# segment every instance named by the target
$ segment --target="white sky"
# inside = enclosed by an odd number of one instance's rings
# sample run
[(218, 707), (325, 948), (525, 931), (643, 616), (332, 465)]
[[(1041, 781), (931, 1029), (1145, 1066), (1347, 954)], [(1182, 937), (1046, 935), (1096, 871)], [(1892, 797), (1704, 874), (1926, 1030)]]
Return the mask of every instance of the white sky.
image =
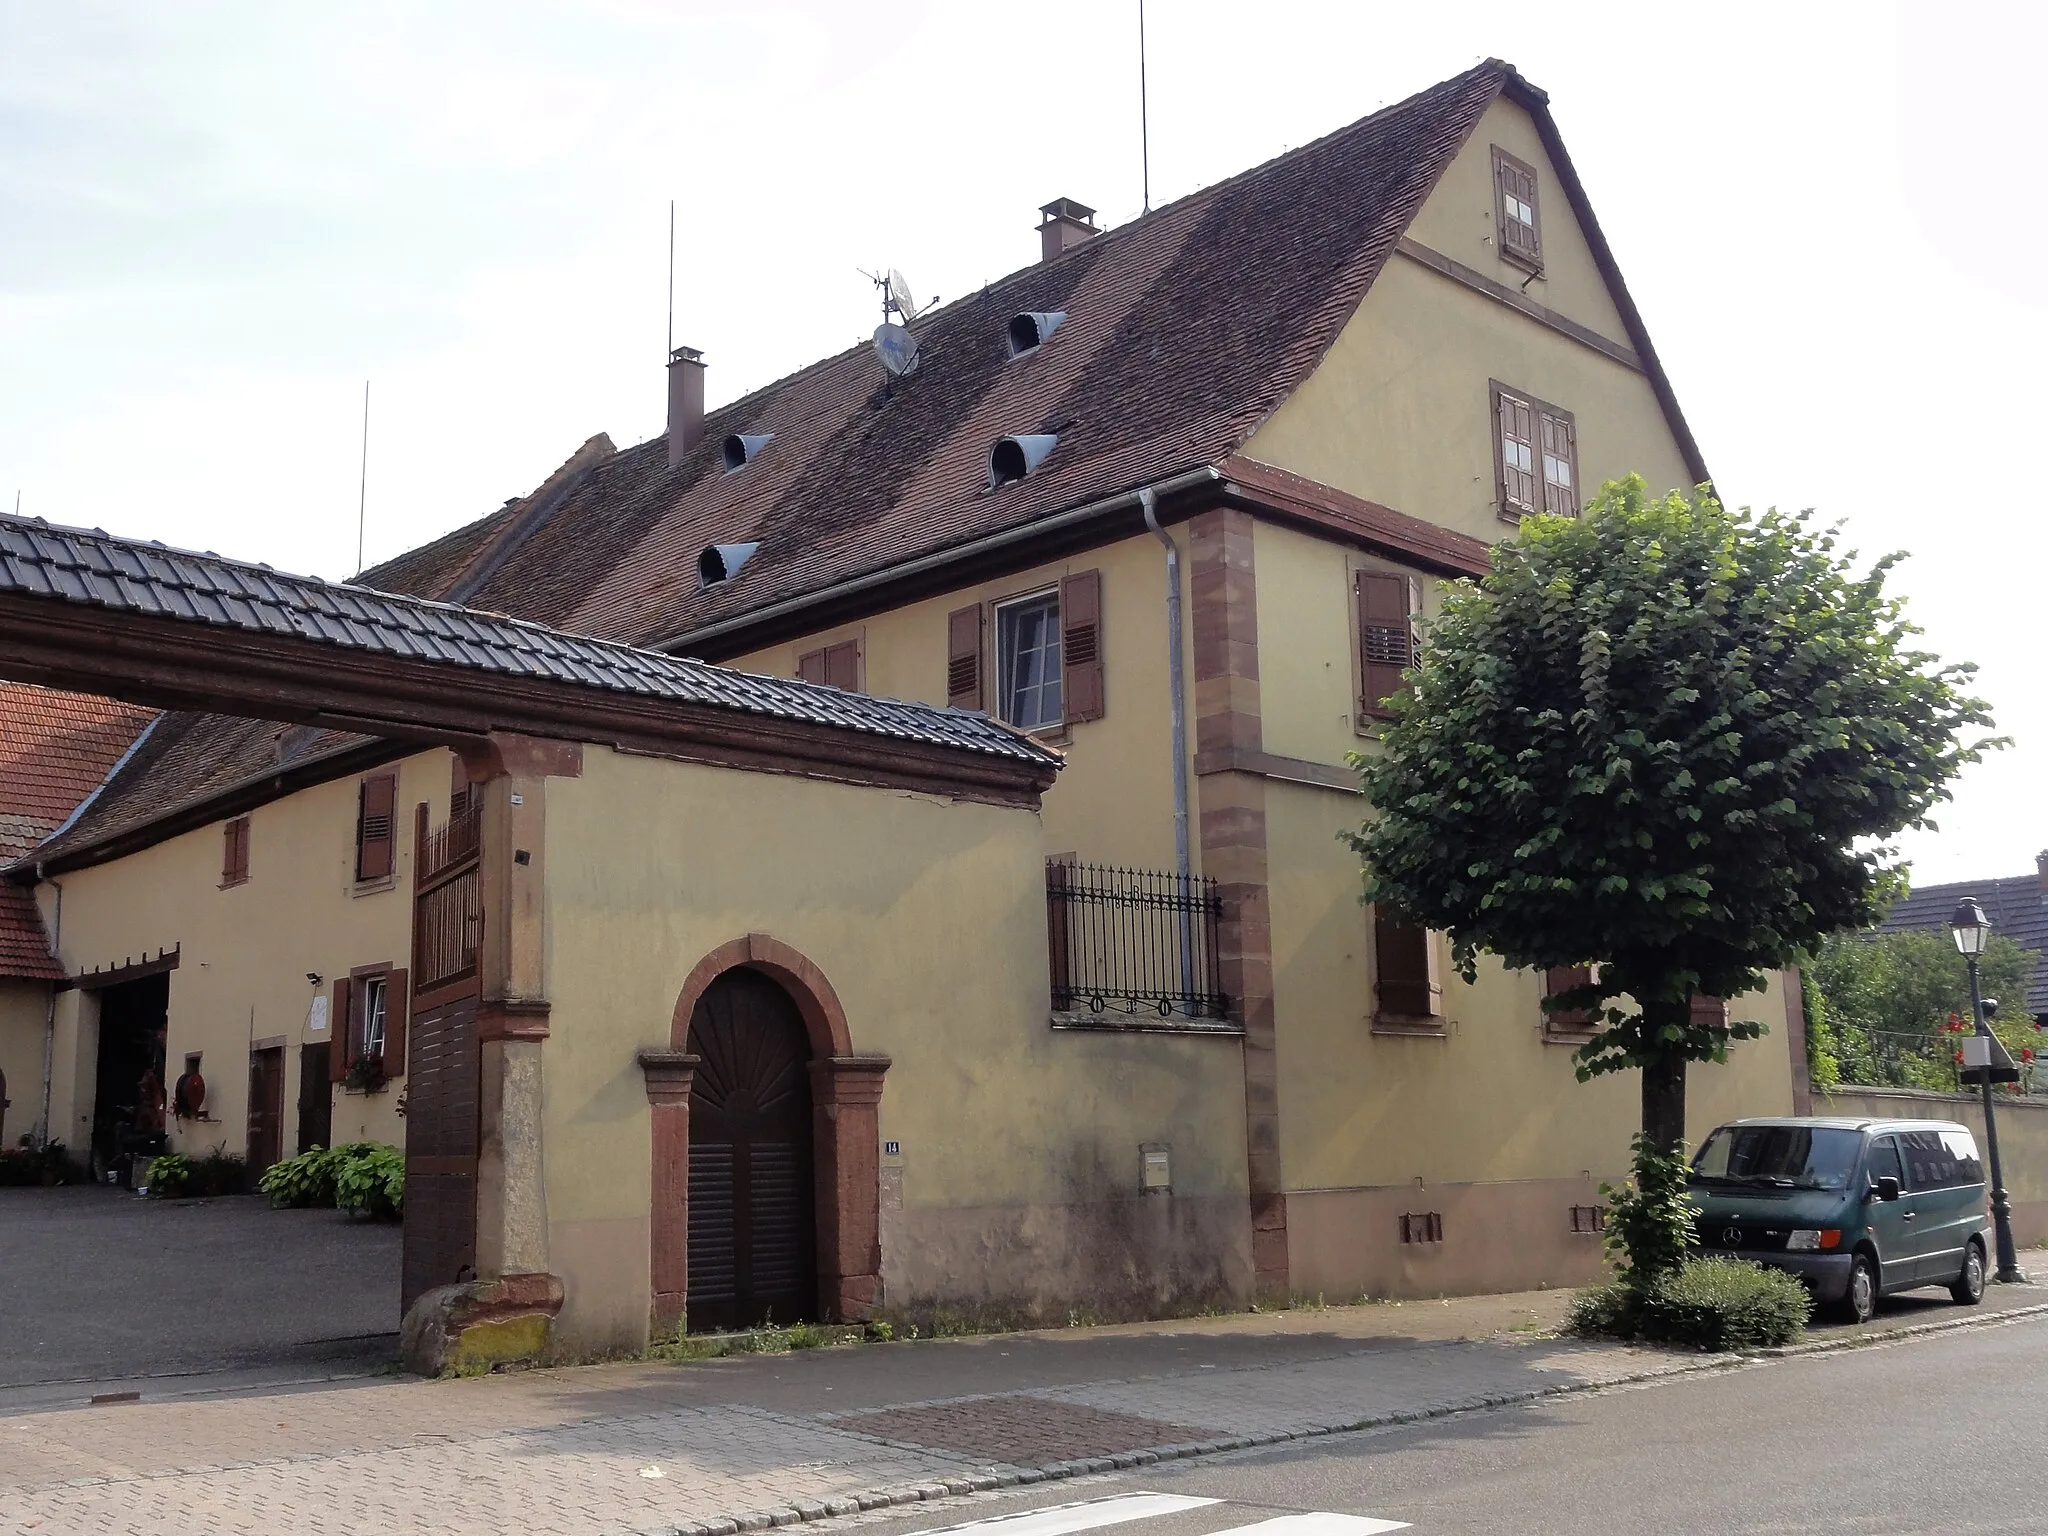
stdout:
[[(475, 4), (95, 3), (0, 0), (0, 494), (28, 513), (339, 577), (355, 568), (361, 390), (372, 379), (367, 544), (372, 563), (523, 495), (595, 430), (626, 446), (662, 428), (667, 199), (680, 200), (676, 340), (706, 349), (714, 405), (864, 337), (878, 316), (860, 267), (900, 266), (921, 297), (952, 297), (1034, 260), (1036, 205), (1069, 194), (1121, 224), (1140, 209), (1135, 8), (1131, 0), (966, 4), (490, 0)], [(1965, 776), (1937, 834), (1907, 840), (1919, 883), (2024, 872), (2048, 838), (2048, 689), (2041, 681), (2042, 358), (2048, 355), (2048, 215), (2034, 115), (2048, 7), (1397, 5), (1152, 0), (1148, 12), (1154, 203), (1232, 174), (1495, 53), (1543, 86), (1711, 467), (1730, 500), (1822, 508), (1864, 552), (1911, 551), (1895, 582), (1938, 653), (1982, 664), (1979, 686), (2018, 746)]]

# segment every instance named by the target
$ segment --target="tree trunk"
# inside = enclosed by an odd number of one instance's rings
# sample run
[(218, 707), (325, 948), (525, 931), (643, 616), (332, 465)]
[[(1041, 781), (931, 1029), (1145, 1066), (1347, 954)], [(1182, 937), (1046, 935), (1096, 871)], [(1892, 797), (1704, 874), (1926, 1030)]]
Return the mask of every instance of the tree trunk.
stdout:
[(1660, 1054), (1642, 1068), (1641, 1097), (1642, 1132), (1649, 1147), (1657, 1153), (1678, 1154), (1684, 1141), (1686, 1114), (1686, 1059), (1674, 1050)]

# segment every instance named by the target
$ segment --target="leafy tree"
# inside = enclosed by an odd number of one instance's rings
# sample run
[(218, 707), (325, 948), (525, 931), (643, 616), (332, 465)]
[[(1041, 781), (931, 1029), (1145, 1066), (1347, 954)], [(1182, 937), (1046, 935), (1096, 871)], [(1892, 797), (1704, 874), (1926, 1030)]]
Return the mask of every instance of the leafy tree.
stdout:
[(1599, 1031), (1577, 1054), (1579, 1075), (1641, 1070), (1643, 1147), (1666, 1155), (1682, 1148), (1687, 1063), (1724, 1059), (1729, 1042), (1761, 1033), (1759, 1025), (1694, 1021), (1692, 995), (1738, 996), (1836, 931), (1871, 926), (1898, 883), (1879, 840), (1921, 823), (1957, 770), (1996, 743), (1964, 738), (1990, 716), (1958, 686), (1972, 673), (1923, 653), (1884, 581), (1895, 555), (1861, 575), (1809, 516), (1725, 510), (1707, 490), (1650, 500), (1639, 476), (1607, 485), (1582, 519), (1528, 518), (1518, 538), (1495, 547), (1488, 577), (1449, 593), (1377, 753), (1354, 759), (1375, 814), (1349, 839), (1365, 863), (1365, 898), (1449, 935), (1458, 969), (1470, 980), (1481, 949), (1518, 968), (1598, 963), (1592, 984), (1547, 1000), (1548, 1007), (1595, 1010)]
[[(1947, 1044), (1937, 1045), (1943, 1027), (1953, 1015), (1970, 1024), (1972, 1011), (1966, 964), (1946, 932), (1918, 931), (1883, 934), (1840, 934), (1828, 937), (1802, 969), (1808, 984), (1809, 1058), (1816, 1084), (1869, 1083), (1953, 1089), (1956, 1081)], [(2024, 1005), (2038, 957), (2005, 935), (1993, 932), (1980, 963), (1983, 993), (2002, 1002), (1992, 1027), (2017, 1062), (2038, 1040)]]

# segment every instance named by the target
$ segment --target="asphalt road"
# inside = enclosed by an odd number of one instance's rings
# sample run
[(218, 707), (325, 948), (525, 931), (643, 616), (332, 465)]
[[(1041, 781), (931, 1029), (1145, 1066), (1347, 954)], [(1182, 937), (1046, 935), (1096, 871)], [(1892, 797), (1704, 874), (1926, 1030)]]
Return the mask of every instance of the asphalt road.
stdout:
[(217, 1369), (252, 1362), (306, 1369), (367, 1368), (394, 1358), (399, 1314), (399, 1228), (352, 1220), (333, 1210), (272, 1210), (255, 1196), (158, 1202), (115, 1189), (83, 1185), (57, 1188), (0, 1188), (0, 1389), (67, 1380), (103, 1380)]
[[(1314, 1511), (1352, 1519), (1289, 1522), (1259, 1536), (1361, 1536), (1380, 1527), (1357, 1520), (1403, 1522), (1419, 1536), (1479, 1532), (1489, 1536), (1687, 1536), (1691, 1533), (1955, 1533), (2048, 1531), (2048, 1503), (2034, 1469), (2048, 1418), (2048, 1318), (1863, 1349), (1789, 1359), (1537, 1405), (1083, 1480), (1014, 1497), (967, 1500), (941, 1518), (856, 1517), (864, 1536), (895, 1536), (1082, 1500), (1103, 1500), (1145, 1491), (1218, 1500), (1215, 1504), (1094, 1526), (1106, 1536), (1212, 1536)], [(962, 1536), (1033, 1536), (998, 1522)]]

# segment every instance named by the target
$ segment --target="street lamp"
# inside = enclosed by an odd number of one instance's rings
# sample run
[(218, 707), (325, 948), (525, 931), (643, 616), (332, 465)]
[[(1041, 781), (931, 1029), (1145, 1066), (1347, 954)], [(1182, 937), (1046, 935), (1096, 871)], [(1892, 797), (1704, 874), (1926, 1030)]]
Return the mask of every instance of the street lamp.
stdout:
[(1980, 986), (1979, 965), (1992, 927), (1975, 898), (1966, 897), (1958, 905), (1949, 923), (1957, 950), (1966, 959), (1976, 1032), (1985, 1043), (1979, 1048), (1984, 1056), (1983, 1104), (1992, 1184), (1991, 1199), (1997, 1254), (1997, 1279), (2003, 1283), (2025, 1283), (2026, 1277), (2018, 1267), (2011, 1227), (2011, 1205), (2003, 1182), (1993, 1098), (1991, 1036)]

